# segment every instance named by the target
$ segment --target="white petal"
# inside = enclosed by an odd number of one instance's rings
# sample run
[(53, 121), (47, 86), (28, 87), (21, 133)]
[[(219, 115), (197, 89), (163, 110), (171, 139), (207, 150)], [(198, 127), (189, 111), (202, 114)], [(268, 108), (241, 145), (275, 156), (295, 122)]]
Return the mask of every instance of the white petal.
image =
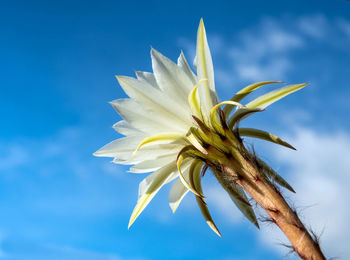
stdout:
[(193, 85), (196, 85), (198, 80), (197, 79), (196, 75), (194, 74), (189, 65), (182, 51), (178, 59), (178, 66), (184, 71), (187, 76), (191, 81)]
[(141, 135), (142, 133), (141, 131), (136, 129), (130, 125), (130, 124), (123, 120), (121, 120), (113, 125), (113, 129), (117, 131), (119, 133), (125, 136), (130, 136)]
[(139, 198), (137, 204), (134, 209), (130, 218), (129, 227), (131, 226), (136, 219), (148, 204), (153, 198), (163, 185), (176, 178), (177, 174), (176, 164), (172, 163), (147, 176), (140, 184), (139, 187)]
[(148, 72), (136, 71), (136, 75), (138, 80), (147, 82), (149, 84), (157, 89), (159, 89), (159, 87), (153, 74), (153, 73)]
[(198, 62), (197, 55), (196, 55), (193, 62), (193, 65), (196, 71), (197, 71), (197, 64)]
[(196, 54), (197, 72), (198, 80), (203, 79), (208, 79), (208, 86), (209, 86), (211, 90), (215, 91), (214, 74), (212, 59), (209, 47), (207, 40), (206, 33), (204, 25), (203, 20), (201, 19), (197, 34), (197, 45)]
[(167, 113), (163, 113), (163, 110), (157, 111), (145, 108), (140, 105), (131, 99), (118, 99), (111, 102), (111, 104), (117, 111), (130, 125), (139, 130), (146, 133), (153, 134), (163, 132), (171, 132), (186, 133), (188, 130), (188, 126), (183, 122), (174, 121), (172, 118), (169, 118)]
[[(169, 196), (169, 205), (171, 208), (173, 212), (175, 212), (185, 195), (188, 193), (189, 189), (188, 189), (185, 187), (180, 179), (177, 179), (174, 183), (170, 191)], [(187, 175), (188, 177), (188, 170), (186, 171), (184, 171), (184, 175)]]
[(132, 136), (130, 137), (126, 137), (115, 140), (109, 143), (94, 153), (95, 156), (111, 157), (115, 157), (118, 153), (134, 151), (139, 143), (143, 140), (144, 136)]
[(193, 84), (191, 80), (181, 68), (180, 68), (173, 62), (152, 48), (151, 53), (152, 61), (152, 65), (155, 77), (159, 86), (167, 95), (175, 100), (180, 104), (188, 107), (187, 101), (187, 97), (190, 91), (193, 87)]
[(145, 82), (130, 77), (122, 76), (118, 76), (117, 78), (120, 84), (124, 90), (126, 94), (144, 107), (146, 106), (153, 111), (164, 114), (172, 120), (174, 124), (178, 124), (190, 126), (191, 122), (191, 116), (188, 107), (180, 105), (173, 100), (173, 97), (164, 95), (164, 93)]
[(136, 156), (134, 153), (135, 151), (137, 146), (133, 147), (134, 148), (127, 151), (116, 152), (114, 156), (118, 158), (114, 160), (115, 163), (127, 165), (140, 163), (140, 162), (148, 160), (158, 160), (160, 157), (179, 153), (179, 152), (183, 147), (183, 145), (175, 144), (151, 144), (145, 147), (144, 147), (136, 153)]
[(141, 173), (152, 172), (157, 170), (165, 165), (170, 163), (171, 162), (175, 162), (178, 153), (176, 152), (174, 153), (170, 153), (166, 155), (163, 155), (158, 157), (154, 160), (149, 160), (143, 161), (134, 165), (134, 166), (129, 169), (130, 172), (135, 173)]
[(210, 110), (217, 102), (217, 98), (215, 90), (214, 77), (214, 72), (213, 67), (212, 60), (208, 44), (205, 30), (203, 20), (201, 19), (197, 35), (197, 45), (196, 54), (197, 72), (198, 80), (206, 79), (209, 81), (204, 82), (203, 86), (199, 87), (198, 91), (200, 99), (202, 112), (207, 117), (209, 116)]

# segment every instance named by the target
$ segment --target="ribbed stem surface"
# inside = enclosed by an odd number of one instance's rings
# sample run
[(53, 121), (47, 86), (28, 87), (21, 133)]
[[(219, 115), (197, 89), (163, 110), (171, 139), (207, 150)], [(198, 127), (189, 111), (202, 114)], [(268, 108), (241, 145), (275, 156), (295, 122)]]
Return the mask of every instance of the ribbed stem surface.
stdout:
[(300, 220), (296, 212), (292, 210), (281, 194), (267, 178), (254, 167), (254, 164), (242, 157), (237, 160), (227, 160), (221, 167), (221, 175), (216, 173), (216, 177), (221, 179), (219, 181), (223, 186), (230, 185), (238, 184), (263, 208), (271, 218), (271, 219), (283, 232), (287, 236), (295, 251), (300, 257), (301, 259), (310, 260), (324, 260), (326, 259), (321, 250), (318, 243), (313, 238)]

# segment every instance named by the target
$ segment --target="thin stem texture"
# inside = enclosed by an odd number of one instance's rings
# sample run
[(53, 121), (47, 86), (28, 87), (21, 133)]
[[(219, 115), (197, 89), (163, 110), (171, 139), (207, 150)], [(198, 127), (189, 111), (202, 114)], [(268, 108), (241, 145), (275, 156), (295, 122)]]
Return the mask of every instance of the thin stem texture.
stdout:
[(234, 159), (228, 160), (221, 166), (219, 171), (216, 171), (216, 177), (224, 188), (228, 190), (230, 185), (239, 185), (265, 210), (270, 217), (272, 222), (276, 224), (288, 238), (292, 246), (294, 251), (298, 254), (301, 259), (310, 260), (324, 260), (326, 259), (322, 252), (318, 243), (308, 231), (299, 218), (296, 212), (292, 210), (277, 188), (272, 184), (270, 180), (259, 171), (253, 162), (242, 156), (240, 160)]

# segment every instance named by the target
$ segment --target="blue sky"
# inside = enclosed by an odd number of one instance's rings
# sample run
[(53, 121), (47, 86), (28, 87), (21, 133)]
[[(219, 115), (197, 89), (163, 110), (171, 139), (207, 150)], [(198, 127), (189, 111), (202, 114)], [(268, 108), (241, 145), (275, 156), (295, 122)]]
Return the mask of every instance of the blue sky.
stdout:
[(349, 118), (350, 28), (350, 2), (344, 1), (200, 1), (12, 1), (0, 2), (0, 114), (1, 118), (0, 139), (0, 259), (100, 259), (104, 260), (185, 259), (283, 259), (287, 250), (277, 244), (284, 239), (279, 232), (267, 225), (258, 231), (240, 215), (211, 175), (206, 176), (205, 183), (209, 206), (223, 236), (219, 238), (206, 226), (192, 196), (188, 195), (176, 213), (172, 214), (167, 202), (169, 186), (160, 192), (131, 228), (127, 230), (128, 220), (137, 199), (138, 183), (146, 176), (129, 174), (126, 167), (111, 164), (109, 159), (92, 157), (92, 153), (105, 144), (120, 136), (110, 127), (120, 118), (106, 102), (125, 96), (113, 75), (132, 75), (135, 70), (151, 71), (150, 45), (175, 61), (182, 48), (189, 60), (193, 59), (195, 36), (200, 17), (204, 17), (216, 75), (216, 87), (221, 99), (228, 99), (235, 91), (249, 83), (262, 80), (282, 80), (288, 83), (309, 82), (310, 86), (274, 105), (265, 112), (248, 120), (246, 124), (272, 131), (285, 138), (298, 148), (298, 152), (286, 151), (272, 145), (259, 142), (254, 143), (257, 152), (294, 185), (297, 195), (286, 194), (301, 212), (303, 219), (322, 235), (321, 242), (328, 256), (338, 256), (344, 259), (350, 258), (350, 251), (346, 244), (350, 239), (350, 208), (346, 200), (350, 195), (347, 187), (350, 182), (349, 162), (350, 128)]

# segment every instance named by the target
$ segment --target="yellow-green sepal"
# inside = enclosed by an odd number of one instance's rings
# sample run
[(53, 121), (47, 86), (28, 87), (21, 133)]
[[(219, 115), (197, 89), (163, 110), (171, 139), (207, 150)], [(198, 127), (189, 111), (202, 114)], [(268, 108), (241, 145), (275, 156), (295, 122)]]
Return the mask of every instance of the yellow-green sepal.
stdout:
[(240, 128), (239, 127), (238, 132), (240, 136), (244, 136), (256, 138), (264, 140), (271, 142), (287, 147), (291, 149), (296, 150), (293, 146), (283, 140), (275, 135), (272, 134), (268, 132), (262, 130), (251, 128)]
[(245, 106), (248, 108), (258, 108), (263, 109), (282, 98), (307, 86), (308, 84), (304, 83), (302, 84), (298, 84), (286, 86), (272, 91), (257, 98), (250, 102)]
[[(262, 81), (264, 82), (259, 82), (249, 85), (246, 87), (237, 92), (231, 99), (231, 101), (235, 101), (238, 102), (240, 101), (249, 94), (260, 87), (268, 84), (279, 83), (284, 83), (281, 81)], [(226, 117), (229, 115), (234, 108), (234, 106), (225, 106), (223, 110)]]
[[(220, 232), (212, 218), (206, 203), (204, 199), (204, 197), (194, 196), (196, 197), (196, 201), (205, 220), (208, 225), (218, 236), (222, 237), (222, 236)], [(190, 168), (190, 179), (191, 185), (193, 185), (196, 189), (202, 193), (201, 178), (201, 168), (203, 167), (203, 163), (199, 161), (194, 161), (196, 162), (193, 162)]]
[(291, 185), (281, 176), (269, 166), (269, 165), (259, 158), (256, 158), (259, 167), (263, 174), (269, 178), (273, 181), (277, 183), (281, 186), (285, 188), (294, 193), (296, 193), (295, 192)]

